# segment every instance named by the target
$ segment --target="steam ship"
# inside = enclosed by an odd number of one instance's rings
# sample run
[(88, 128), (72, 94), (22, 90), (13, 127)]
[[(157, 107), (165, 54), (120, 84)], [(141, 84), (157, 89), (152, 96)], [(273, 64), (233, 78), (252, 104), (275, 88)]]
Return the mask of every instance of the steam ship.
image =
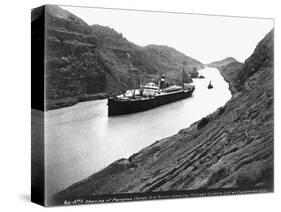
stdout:
[(162, 75), (157, 86), (155, 83), (151, 82), (141, 86), (137, 89), (128, 90), (123, 94), (111, 97), (108, 98), (108, 116), (116, 116), (125, 114), (129, 114), (143, 111), (151, 109), (163, 105), (183, 99), (191, 97), (196, 87), (190, 82), (191, 78), (190, 77), (188, 83), (184, 83), (184, 77), (186, 74), (184, 70), (183, 71), (182, 82), (182, 86), (176, 85), (169, 86), (165, 81), (165, 77), (166, 76)]

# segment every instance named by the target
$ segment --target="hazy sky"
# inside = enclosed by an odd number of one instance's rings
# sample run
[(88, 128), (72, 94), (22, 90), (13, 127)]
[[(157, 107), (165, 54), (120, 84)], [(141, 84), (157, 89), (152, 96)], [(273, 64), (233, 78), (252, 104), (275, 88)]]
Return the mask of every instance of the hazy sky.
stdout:
[(143, 46), (150, 44), (166, 45), (174, 48), (198, 60), (203, 63), (207, 63), (222, 59), (231, 56), (242, 62), (252, 53), (256, 45), (273, 27), (273, 20), (269, 19), (244, 18), (185, 14), (134, 11), (76, 7), (65, 7), (61, 7), (67, 10), (84, 20), (88, 25), (98, 24), (110, 27), (121, 33), (130, 41), (136, 44)]

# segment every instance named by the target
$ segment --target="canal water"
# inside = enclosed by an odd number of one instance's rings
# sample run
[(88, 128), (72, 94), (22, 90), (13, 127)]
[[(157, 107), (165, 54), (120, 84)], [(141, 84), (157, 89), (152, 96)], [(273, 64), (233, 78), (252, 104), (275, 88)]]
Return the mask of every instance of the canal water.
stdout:
[[(194, 83), (196, 87), (192, 97), (143, 112), (115, 117), (107, 117), (107, 100), (100, 100), (83, 102), (73, 106), (46, 112), (45, 116), (46, 120), (46, 142), (45, 146), (46, 150), (45, 160), (46, 164), (46, 175), (47, 197), (65, 188), (70, 185), (83, 179), (102, 169), (114, 161), (121, 158), (126, 158), (158, 140), (177, 133), (180, 129), (188, 127), (192, 123), (213, 112), (219, 107), (224, 105), (231, 97), (228, 85), (223, 79), (218, 70), (214, 68), (206, 68), (200, 71), (206, 78), (204, 79), (194, 79)], [(211, 90), (207, 89), (210, 79), (215, 87)]]

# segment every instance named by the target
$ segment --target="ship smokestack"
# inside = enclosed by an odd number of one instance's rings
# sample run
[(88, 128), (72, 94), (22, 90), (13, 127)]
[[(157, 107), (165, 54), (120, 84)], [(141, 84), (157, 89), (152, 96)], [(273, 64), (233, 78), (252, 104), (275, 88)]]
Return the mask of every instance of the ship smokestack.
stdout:
[(165, 89), (166, 87), (165, 79), (165, 75), (161, 75), (159, 88), (161, 89)]

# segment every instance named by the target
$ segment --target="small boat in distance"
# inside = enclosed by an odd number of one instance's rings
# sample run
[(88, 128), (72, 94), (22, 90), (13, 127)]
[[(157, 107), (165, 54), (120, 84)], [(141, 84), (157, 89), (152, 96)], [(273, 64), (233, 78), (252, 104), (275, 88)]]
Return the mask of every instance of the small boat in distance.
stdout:
[(157, 86), (155, 83), (151, 82), (144, 85), (140, 85), (138, 89), (127, 90), (125, 93), (117, 96), (109, 97), (108, 100), (108, 116), (116, 116), (125, 114), (129, 114), (143, 111), (147, 110), (163, 105), (186, 98), (191, 97), (196, 87), (193, 84), (184, 82), (184, 77), (186, 74), (183, 68), (182, 86), (175, 85), (169, 86), (165, 81), (165, 77), (166, 76), (162, 75)]
[(210, 80), (208, 87), (208, 89), (212, 89), (213, 87), (213, 85), (212, 85)]

